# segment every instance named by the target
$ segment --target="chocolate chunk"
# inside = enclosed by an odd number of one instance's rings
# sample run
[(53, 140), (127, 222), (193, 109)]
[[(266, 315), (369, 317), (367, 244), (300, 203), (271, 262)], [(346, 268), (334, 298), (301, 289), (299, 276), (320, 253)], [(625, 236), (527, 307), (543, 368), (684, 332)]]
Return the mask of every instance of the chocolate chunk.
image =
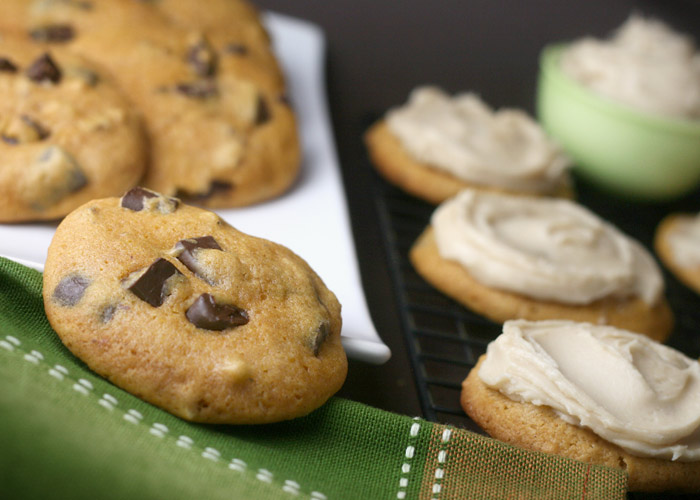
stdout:
[[(166, 214), (174, 212), (179, 205), (179, 200), (175, 198), (166, 197), (158, 193), (142, 187), (134, 187), (121, 197), (120, 206), (134, 211), (151, 210), (156, 210), (161, 213)], [(145, 200), (153, 200), (151, 203)]]
[(205, 37), (199, 37), (194, 44), (192, 44), (187, 53), (187, 61), (195, 74), (201, 77), (208, 77), (212, 76), (216, 73), (217, 65), (217, 55)]
[(111, 321), (117, 309), (117, 306), (113, 304), (109, 304), (103, 308), (100, 314), (100, 320), (103, 324)]
[(39, 42), (45, 42), (52, 43), (50, 42), (61, 43), (68, 42), (74, 38), (75, 34), (74, 28), (68, 24), (51, 24), (32, 29), (29, 33), (31, 38)]
[(167, 283), (168, 279), (174, 276), (181, 275), (180, 271), (170, 262), (162, 258), (158, 258), (155, 262), (148, 267), (136, 280), (127, 287), (129, 290), (142, 300), (155, 307), (159, 307), (165, 300), (169, 294), (169, 287)]
[(44, 140), (50, 136), (50, 132), (47, 128), (37, 121), (28, 116), (23, 114), (20, 118), (26, 125), (33, 129), (37, 136), (38, 140)]
[(207, 80), (199, 80), (191, 82), (186, 82), (175, 84), (175, 90), (180, 93), (188, 97), (203, 99), (216, 96), (218, 95), (218, 89), (215, 83), (211, 80), (205, 79)]
[(247, 324), (249, 320), (248, 315), (244, 310), (229, 304), (217, 304), (212, 294), (204, 293), (190, 306), (186, 312), (187, 319), (198, 328), (219, 331), (238, 326)]
[(265, 123), (271, 119), (271, 114), (269, 106), (267, 102), (263, 96), (259, 95), (258, 97), (256, 113), (255, 122), (256, 125), (261, 125)]
[(60, 70), (48, 53), (45, 53), (38, 58), (27, 68), (25, 73), (28, 78), (36, 83), (40, 83), (45, 81), (49, 81), (53, 83), (59, 83), (62, 75)]
[(76, 273), (68, 275), (61, 280), (54, 290), (51, 298), (61, 306), (71, 307), (77, 305), (81, 299), (85, 291), (91, 283), (91, 279)]
[(0, 72), (5, 72), (16, 73), (18, 70), (17, 66), (13, 63), (7, 58), (3, 57), (0, 57)]
[(7, 144), (11, 145), (15, 145), (19, 144), (19, 139), (16, 137), (3, 135), (0, 135), (0, 139)]
[(88, 179), (73, 156), (58, 146), (48, 146), (40, 152), (39, 156), (26, 169), (26, 178), (31, 180), (36, 189), (22, 194), (34, 210), (41, 211), (63, 199), (67, 196), (85, 187), (88, 183)]
[(176, 257), (191, 271), (197, 276), (202, 279), (206, 279), (200, 267), (196, 257), (198, 249), (213, 249), (221, 251), (221, 248), (212, 236), (205, 236), (201, 237), (185, 239), (177, 242), (174, 248), (181, 253)]
[(324, 341), (326, 340), (330, 333), (330, 325), (328, 321), (322, 321), (318, 327), (312, 334), (309, 338), (309, 345), (314, 355), (317, 356)]
[(243, 56), (248, 54), (249, 50), (246, 46), (240, 43), (232, 43), (227, 44), (224, 48), (224, 52), (228, 54), (239, 55)]

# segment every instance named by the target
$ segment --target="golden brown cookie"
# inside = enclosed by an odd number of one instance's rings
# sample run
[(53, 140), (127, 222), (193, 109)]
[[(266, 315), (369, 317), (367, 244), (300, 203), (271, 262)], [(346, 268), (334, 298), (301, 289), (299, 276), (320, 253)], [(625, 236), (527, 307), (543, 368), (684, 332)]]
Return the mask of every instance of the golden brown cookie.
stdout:
[(442, 258), (438, 251), (433, 228), (429, 225), (415, 242), (410, 251), (410, 261), (420, 275), (436, 288), (463, 305), (497, 322), (501, 322), (516, 318), (533, 320), (550, 319), (561, 319), (611, 325), (644, 334), (657, 341), (663, 341), (669, 336), (674, 322), (672, 312), (666, 299), (662, 297), (656, 305), (650, 306), (638, 298), (623, 299), (605, 298), (586, 305), (575, 305), (535, 299), (519, 294), (487, 286), (479, 282), (461, 265), (455, 261)]
[(120, 194), (136, 184), (143, 174), (147, 160), (147, 144), (143, 123), (139, 114), (110, 76), (99, 67), (66, 49), (59, 47), (44, 48), (21, 39), (5, 35), (0, 41), (0, 155), (4, 164), (0, 174), (0, 222), (47, 220), (59, 218), (91, 199)]
[[(416, 160), (403, 148), (398, 139), (392, 133), (384, 120), (380, 120), (367, 131), (364, 138), (372, 164), (376, 169), (386, 180), (412, 195), (434, 204), (438, 204), (450, 198), (466, 188), (473, 188), (486, 191), (497, 192), (506, 192), (512, 194), (525, 194), (499, 187), (472, 183), (459, 178), (447, 172)], [(574, 198), (572, 186), (565, 182), (554, 192), (549, 195), (567, 198)]]
[(683, 233), (689, 230), (689, 226), (696, 220), (696, 216), (689, 214), (682, 214), (672, 214), (663, 219), (657, 228), (654, 241), (654, 246), (657, 254), (663, 263), (679, 280), (692, 289), (700, 294), (700, 265), (693, 261), (687, 262), (679, 261), (679, 257), (673, 247), (672, 240), (677, 233)]
[(340, 303), (306, 262), (283, 246), (238, 232), (215, 214), (141, 188), (135, 188), (120, 198), (93, 200), (67, 216), (59, 226), (50, 246), (44, 273), (44, 300), (47, 317), (65, 345), (93, 370), (128, 391), (187, 420), (214, 423), (252, 424), (280, 421), (305, 415), (323, 404), (344, 382), (348, 365), (340, 338)]
[(122, 0), (84, 1), (66, 0), (35, 3), (11, 0), (0, 6), (0, 18), (11, 15), (14, 22), (0, 21), (7, 29), (19, 32), (40, 46), (65, 46), (108, 69), (143, 115), (150, 142), (150, 161), (143, 184), (167, 195), (176, 195), (208, 207), (233, 207), (254, 204), (279, 196), (290, 188), (298, 176), (301, 154), (295, 116), (286, 96), (285, 83), (265, 31), (256, 12), (250, 5), (237, 0), (212, 3), (212, 11), (194, 2), (169, 3)]
[(591, 431), (568, 423), (561, 419), (551, 408), (512, 400), (498, 391), (485, 385), (477, 374), (485, 356), (483, 356), (462, 383), (461, 405), (472, 420), (493, 437), (511, 444), (533, 450), (561, 455), (581, 461), (621, 468), (629, 474), (629, 490), (651, 492), (674, 491), (697, 492), (700, 488), (700, 462), (676, 462), (660, 459), (634, 456), (598, 436)]

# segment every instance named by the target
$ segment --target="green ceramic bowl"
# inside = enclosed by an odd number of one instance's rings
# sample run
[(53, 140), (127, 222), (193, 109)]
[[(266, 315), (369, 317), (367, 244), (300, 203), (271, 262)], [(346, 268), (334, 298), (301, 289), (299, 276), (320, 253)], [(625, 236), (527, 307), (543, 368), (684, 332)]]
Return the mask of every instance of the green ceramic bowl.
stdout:
[(558, 44), (546, 47), (541, 54), (537, 98), (537, 115), (542, 126), (560, 144), (573, 160), (576, 172), (596, 184), (619, 195), (640, 200), (661, 201), (677, 198), (693, 190), (700, 182), (700, 120), (695, 121), (669, 118), (640, 111), (596, 94), (565, 75), (560, 69), (559, 58), (566, 45)]

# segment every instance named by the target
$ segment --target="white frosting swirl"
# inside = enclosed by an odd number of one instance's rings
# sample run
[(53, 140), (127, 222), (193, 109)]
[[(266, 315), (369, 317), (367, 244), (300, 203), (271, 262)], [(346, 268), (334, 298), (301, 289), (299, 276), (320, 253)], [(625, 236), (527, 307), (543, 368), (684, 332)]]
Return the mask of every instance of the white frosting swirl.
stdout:
[(665, 115), (695, 119), (700, 118), (700, 58), (691, 39), (684, 35), (677, 33), (660, 21), (632, 16), (622, 25), (610, 40), (602, 40), (586, 37), (572, 44), (562, 55), (561, 66), (565, 73), (585, 86), (603, 95), (627, 104), (641, 110)]
[(551, 407), (567, 422), (588, 428), (605, 440), (616, 444), (634, 455), (685, 461), (700, 461), (700, 363), (673, 349), (653, 341), (644, 336), (612, 327), (565, 321), (549, 321), (533, 322), (516, 320), (505, 322), (502, 334), (488, 346), (487, 355), (477, 374), (485, 384), (498, 390), (511, 399)]
[(437, 88), (428, 86), (414, 89), (406, 105), (389, 111), (386, 118), (389, 129), (407, 151), (416, 159), (471, 183), (533, 193), (549, 193), (555, 191), (568, 181), (569, 161), (555, 144), (545, 134), (539, 125), (523, 111), (512, 109), (505, 109), (494, 112), (473, 93), (459, 94), (453, 98)]
[(638, 243), (578, 204), (564, 199), (535, 198), (480, 192), (469, 188), (438, 207), (431, 220), (439, 253), (444, 258), (457, 261), (476, 279), (485, 285), (539, 299), (571, 304), (587, 304), (601, 298), (637, 296), (649, 304), (655, 304), (664, 289), (662, 275), (651, 255)]

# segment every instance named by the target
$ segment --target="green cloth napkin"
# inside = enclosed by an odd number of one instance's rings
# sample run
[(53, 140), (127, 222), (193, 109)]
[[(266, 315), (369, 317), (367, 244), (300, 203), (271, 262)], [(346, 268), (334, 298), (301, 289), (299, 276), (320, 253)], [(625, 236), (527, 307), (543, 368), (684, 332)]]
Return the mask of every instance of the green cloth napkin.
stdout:
[(465, 430), (395, 414), (336, 397), (309, 416), (289, 422), (260, 426), (212, 426), (188, 423), (146, 403), (93, 374), (63, 346), (46, 319), (41, 296), (41, 274), (0, 257), (0, 497), (4, 499), (240, 499), (371, 499), (526, 498), (624, 499), (626, 492), (626, 475), (621, 471), (538, 453), (527, 452)]

